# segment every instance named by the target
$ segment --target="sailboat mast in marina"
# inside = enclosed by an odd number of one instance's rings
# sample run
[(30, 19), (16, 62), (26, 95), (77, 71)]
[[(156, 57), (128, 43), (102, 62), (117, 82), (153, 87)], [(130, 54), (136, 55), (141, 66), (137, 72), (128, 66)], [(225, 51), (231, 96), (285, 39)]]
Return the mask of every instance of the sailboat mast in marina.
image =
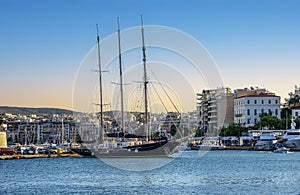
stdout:
[[(98, 60), (98, 64), (99, 82), (99, 97), (100, 115), (100, 122), (98, 136), (100, 136), (100, 142), (102, 143), (104, 139), (104, 135), (103, 120), (103, 105), (104, 107), (103, 100), (103, 94), (102, 77), (102, 67), (101, 60), (100, 43), (100, 38), (99, 33), (98, 24), (96, 24), (97, 32), (97, 48)], [(99, 137), (98, 138), (99, 140)]]
[(103, 105), (102, 88), (102, 70), (101, 63), (100, 46), (100, 38), (99, 33), (98, 24), (96, 24), (97, 32), (97, 46), (98, 60), (99, 76), (99, 97), (100, 113), (100, 129), (103, 125)]
[(147, 88), (148, 80), (147, 82), (146, 63), (146, 49), (144, 39), (144, 34), (143, 19), (141, 14), (141, 24), (142, 42), (143, 59), (144, 77), (144, 93), (145, 113), (145, 121), (144, 128), (146, 135), (146, 142), (150, 141), (149, 140), (148, 136), (149, 136), (148, 116), (148, 109)]
[[(107, 140), (103, 143), (98, 145), (94, 151), (100, 157), (143, 157), (168, 156), (177, 145), (177, 141), (169, 142), (167, 136), (158, 135), (152, 140), (149, 125), (148, 101), (148, 92), (147, 90), (149, 81), (147, 75), (146, 51), (145, 42), (143, 20), (141, 15), (141, 34), (142, 48), (143, 58), (142, 56), (143, 64), (143, 80), (142, 82), (144, 90), (143, 89), (144, 103), (144, 125), (143, 125), (145, 136), (141, 136), (133, 134), (126, 134), (125, 128), (124, 113), (123, 74), (122, 60), (121, 39), (120, 25), (119, 18), (117, 19), (118, 25), (118, 44), (119, 72), (120, 80), (117, 85), (120, 85), (121, 115), (121, 120), (119, 125), (121, 129), (121, 136), (119, 137), (119, 132), (115, 133), (115, 132), (112, 133), (106, 132)], [(102, 130), (103, 116), (102, 88), (101, 73), (102, 75), (100, 56), (100, 51), (99, 34), (97, 35), (99, 66), (100, 97), (101, 126), (100, 127)], [(98, 33), (98, 27), (96, 32)], [(118, 139), (121, 137), (123, 139)]]
[(123, 135), (125, 135), (124, 114), (124, 100), (123, 95), (124, 97), (123, 92), (123, 83), (122, 62), (121, 49), (120, 32), (120, 26), (119, 17), (117, 18), (118, 22), (118, 44), (119, 56), (118, 54), (119, 62), (119, 69), (120, 81), (119, 85), (120, 84), (121, 107), (121, 130), (123, 133)]
[(61, 123), (61, 127), (62, 125), (61, 130), (61, 144), (63, 144), (65, 140), (64, 139), (65, 136), (64, 131), (64, 119), (62, 116)]

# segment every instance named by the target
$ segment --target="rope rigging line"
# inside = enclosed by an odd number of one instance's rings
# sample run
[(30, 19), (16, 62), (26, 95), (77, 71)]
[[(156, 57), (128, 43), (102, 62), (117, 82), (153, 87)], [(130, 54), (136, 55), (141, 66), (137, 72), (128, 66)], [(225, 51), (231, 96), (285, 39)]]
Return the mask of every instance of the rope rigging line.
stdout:
[(171, 98), (166, 91), (162, 85), (162, 83), (160, 82), (158, 82), (158, 80), (156, 76), (150, 67), (149, 68), (154, 77), (157, 81), (157, 82), (160, 86), (163, 91), (168, 98), (171, 103), (177, 112), (178, 113), (180, 113), (178, 109), (174, 103)]
[(150, 83), (153, 88), (159, 99), (163, 105), (163, 106), (167, 113), (168, 113), (168, 110), (161, 97), (155, 87), (153, 83), (154, 82), (150, 82)]

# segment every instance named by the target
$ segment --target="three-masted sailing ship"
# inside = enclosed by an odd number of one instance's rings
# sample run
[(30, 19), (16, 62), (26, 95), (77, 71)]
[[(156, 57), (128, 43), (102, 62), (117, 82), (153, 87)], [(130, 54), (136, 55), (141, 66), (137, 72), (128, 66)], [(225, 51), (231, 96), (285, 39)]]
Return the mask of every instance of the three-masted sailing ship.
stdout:
[[(174, 140), (169, 140), (165, 134), (161, 134), (155, 138), (151, 138), (151, 133), (149, 130), (149, 123), (148, 100), (148, 92), (147, 90), (149, 82), (147, 78), (147, 73), (146, 50), (144, 35), (144, 29), (142, 15), (141, 17), (141, 32), (142, 38), (143, 70), (144, 114), (144, 130), (146, 135), (144, 136), (125, 133), (124, 116), (123, 86), (122, 59), (122, 55), (120, 37), (120, 30), (119, 17), (118, 20), (118, 30), (119, 68), (120, 84), (121, 118), (121, 130), (118, 134), (114, 133), (110, 133), (104, 132), (103, 123), (103, 116), (102, 85), (102, 70), (101, 66), (100, 43), (99, 33), (97, 28), (97, 43), (99, 66), (99, 83), (100, 103), (99, 101), (100, 109), (100, 130), (102, 133), (101, 141), (99, 144), (95, 142), (92, 148), (87, 147), (94, 153), (95, 156), (100, 157), (166, 157), (173, 153), (174, 148), (180, 143)], [(132, 142), (131, 139), (134, 139), (139, 141)]]

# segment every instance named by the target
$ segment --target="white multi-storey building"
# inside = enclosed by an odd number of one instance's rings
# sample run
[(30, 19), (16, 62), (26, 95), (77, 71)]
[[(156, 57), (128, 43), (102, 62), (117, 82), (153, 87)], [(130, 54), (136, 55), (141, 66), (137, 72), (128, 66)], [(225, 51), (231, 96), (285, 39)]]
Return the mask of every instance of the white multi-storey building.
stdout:
[(38, 144), (47, 142), (52, 143), (60, 143), (64, 141), (75, 141), (80, 129), (78, 124), (73, 121), (66, 121), (62, 122), (56, 121), (49, 121), (40, 122), (42, 121), (28, 122), (22, 121), (24, 122), (14, 121), (8, 122), (8, 137), (11, 137), (12, 142), (17, 142), (23, 144)]
[(197, 94), (197, 98), (198, 102), (197, 109), (199, 113), (199, 122), (200, 128), (206, 131), (206, 133), (214, 133), (219, 131), (222, 127), (227, 126), (233, 122), (233, 94), (229, 88), (220, 88), (207, 90), (203, 90), (201, 94)]
[(265, 114), (271, 115), (280, 118), (280, 96), (277, 96), (273, 93), (268, 92), (264, 89), (249, 89), (241, 89), (235, 90), (234, 109), (234, 122), (241, 125), (246, 127), (253, 126), (259, 121), (261, 116)]

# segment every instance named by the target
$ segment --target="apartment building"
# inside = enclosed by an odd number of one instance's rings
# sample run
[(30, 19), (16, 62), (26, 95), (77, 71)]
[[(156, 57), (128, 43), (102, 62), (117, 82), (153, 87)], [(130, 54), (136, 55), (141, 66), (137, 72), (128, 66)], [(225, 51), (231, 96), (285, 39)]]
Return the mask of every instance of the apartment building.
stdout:
[(280, 118), (280, 96), (275, 95), (275, 94), (270, 92), (265, 89), (253, 88), (248, 89), (247, 87), (243, 89), (236, 89), (234, 93), (234, 123), (239, 124), (245, 127), (253, 126), (259, 121), (261, 116), (265, 114), (271, 115)]
[(47, 142), (52, 143), (60, 143), (64, 141), (76, 140), (76, 136), (78, 135), (79, 129), (78, 125), (73, 121), (63, 121), (65, 122), (57, 121), (52, 121), (35, 121), (31, 122), (23, 121), (22, 122), (18, 121), (11, 121), (7, 123), (7, 133), (12, 142), (17, 142), (23, 144), (38, 144)]
[(204, 90), (200, 93), (197, 94), (197, 108), (199, 115), (199, 124), (201, 129), (205, 130), (205, 132), (214, 133), (218, 132), (222, 127), (227, 126), (231, 123), (233, 123), (233, 114), (234, 108), (233, 103), (234, 97), (232, 92), (230, 88), (225, 88), (221, 88), (206, 90)]

